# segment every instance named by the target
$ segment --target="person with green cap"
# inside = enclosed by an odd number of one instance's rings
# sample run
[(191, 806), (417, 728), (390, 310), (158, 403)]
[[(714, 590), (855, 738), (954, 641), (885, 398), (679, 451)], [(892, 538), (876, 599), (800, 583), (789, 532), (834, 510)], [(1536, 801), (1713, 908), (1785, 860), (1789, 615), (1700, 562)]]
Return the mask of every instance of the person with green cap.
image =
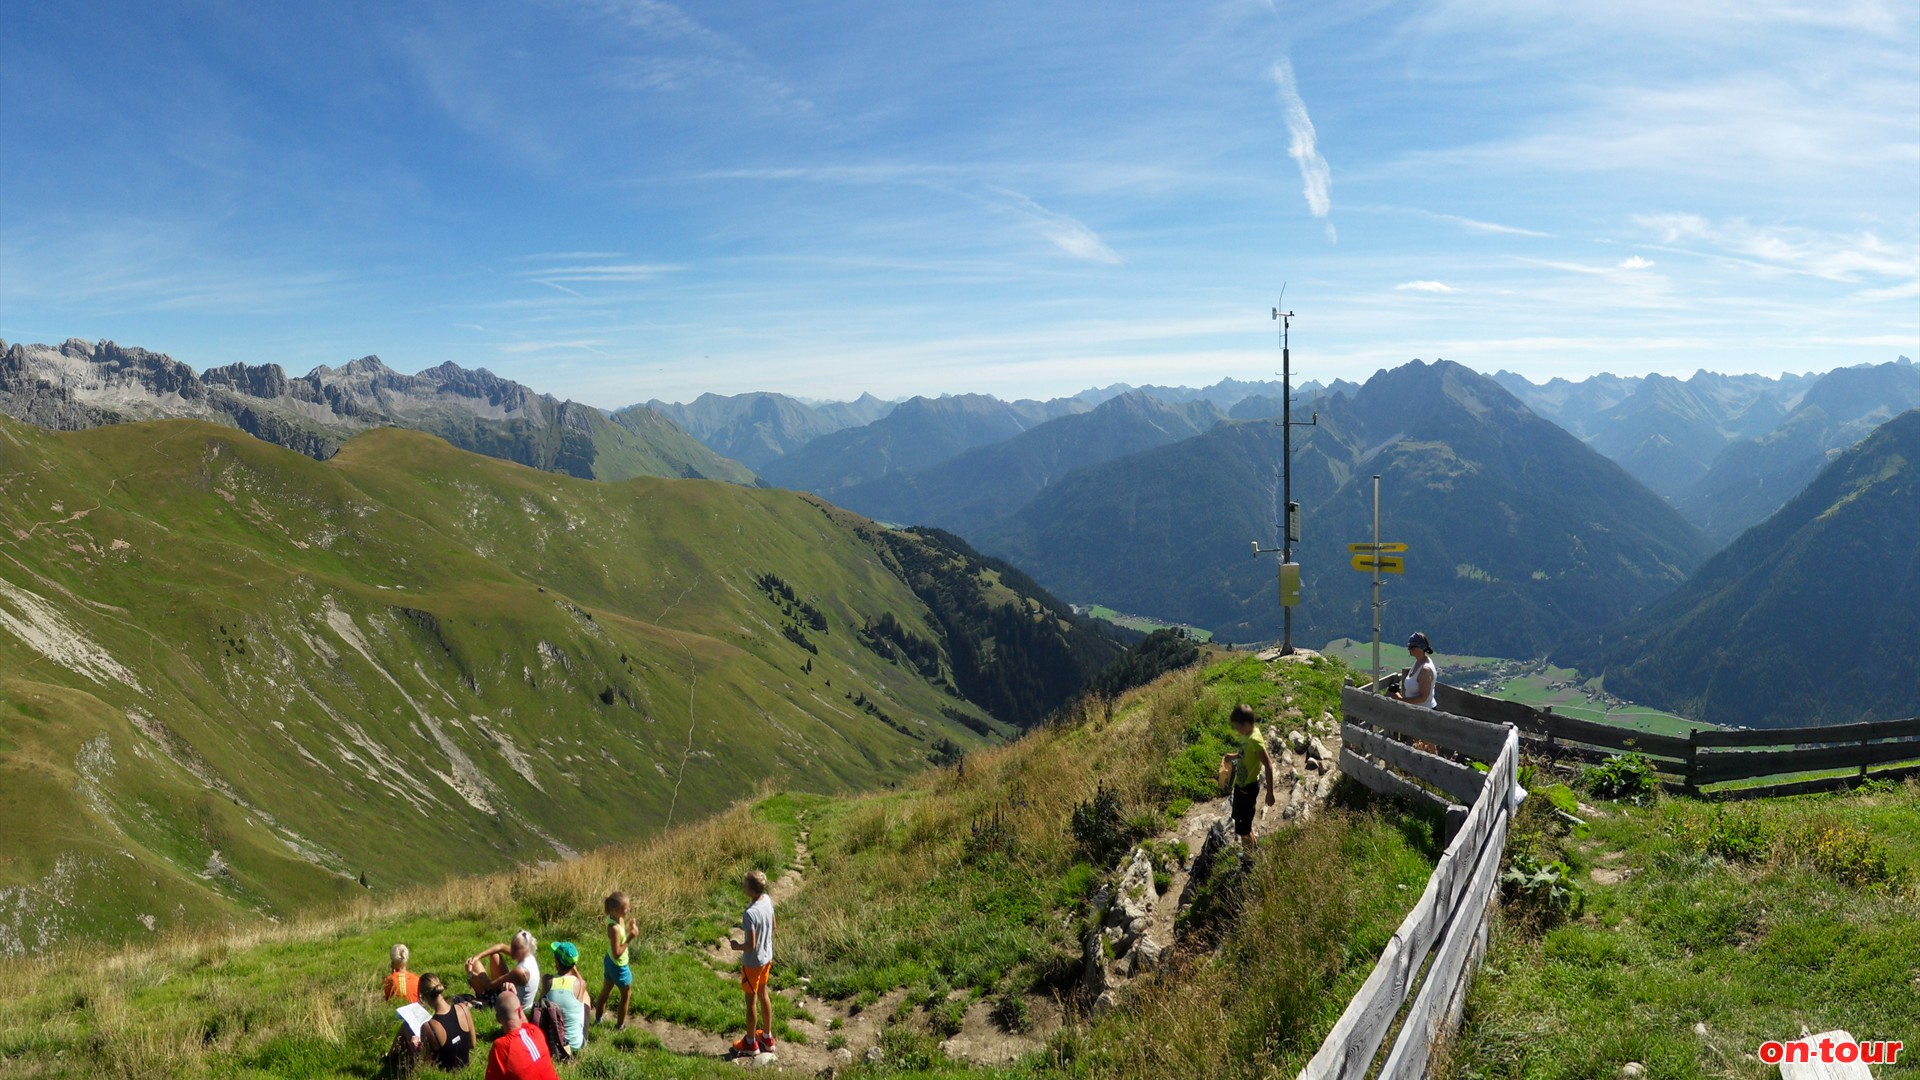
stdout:
[(545, 1003), (557, 1010), (561, 1017), (566, 1051), (576, 1054), (586, 1044), (587, 1018), (591, 1000), (587, 984), (579, 969), (580, 952), (572, 942), (555, 942), (550, 945), (555, 974), (547, 980)]

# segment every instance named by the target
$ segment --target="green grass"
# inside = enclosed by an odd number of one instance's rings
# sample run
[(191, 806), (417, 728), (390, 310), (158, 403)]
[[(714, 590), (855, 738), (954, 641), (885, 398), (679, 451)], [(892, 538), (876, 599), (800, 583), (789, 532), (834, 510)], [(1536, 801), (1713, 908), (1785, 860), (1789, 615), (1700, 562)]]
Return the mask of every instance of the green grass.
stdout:
[[(1503, 910), (1492, 949), (1470, 995), (1466, 1024), (1448, 1077), (1553, 1079), (1614, 1076), (1627, 1060), (1643, 1063), (1652, 1077), (1772, 1077), (1773, 1070), (1745, 1059), (1762, 1041), (1843, 1027), (1860, 1039), (1909, 1039), (1920, 1026), (1920, 999), (1912, 990), (1920, 965), (1920, 931), (1914, 919), (1914, 876), (1920, 872), (1920, 786), (1879, 784), (1864, 792), (1716, 806), (1675, 797), (1648, 807), (1605, 805), (1586, 837), (1545, 837), (1535, 841), (1564, 855), (1588, 894), (1583, 917), (1546, 929)], [(1863, 885), (1849, 879), (1878, 858), (1896, 879), (1892, 884)], [(1623, 881), (1595, 883), (1594, 870), (1627, 873)], [(1877, 1075), (1911, 1075), (1912, 1065)]]
[[(667, 952), (648, 950), (631, 954), (633, 978), (632, 1014), (691, 1027), (719, 1036), (730, 1034), (737, 1036), (744, 1027), (743, 995), (735, 978), (723, 977), (703, 958), (685, 950)], [(794, 1010), (786, 998), (775, 995), (776, 1035), (789, 1041), (799, 1041), (785, 1022), (793, 1018)], [(597, 993), (598, 979), (593, 980)]]
[[(278, 927), (174, 935), (112, 951), (76, 947), (0, 969), (15, 990), (13, 1021), (0, 1035), (0, 1071), (10, 1076), (337, 1077), (373, 1075), (395, 1027), (390, 1008), (377, 997), (389, 945), (402, 940), (413, 950), (415, 970), (457, 975), (462, 958), (526, 925), (543, 941), (575, 940), (597, 985), (601, 896), (613, 886), (629, 890), (642, 931), (635, 943), (633, 1013), (726, 1040), (742, 1009), (737, 985), (707, 959), (705, 943), (735, 921), (744, 900), (736, 883), (748, 867), (776, 870), (793, 860), (797, 833), (808, 829), (814, 859), (802, 891), (781, 903), (777, 986), (811, 979), (809, 993), (854, 1005), (902, 988), (911, 996), (884, 1024), (889, 1075), (1127, 1076), (1164, 1009), (1132, 1006), (1059, 1036), (1077, 1057), (1036, 1059), (1002, 1070), (967, 1070), (939, 1060), (933, 1049), (966, 1003), (1004, 994), (1065, 993), (1078, 976), (1080, 923), (1087, 895), (1113, 868), (1091, 865), (1064, 828), (1075, 806), (1103, 785), (1119, 794), (1128, 817), (1155, 826), (1184, 804), (1181, 763), (1216, 736), (1232, 703), (1251, 702), (1275, 725), (1295, 725), (1331, 706), (1343, 673), (1335, 663), (1266, 666), (1244, 657), (1175, 674), (1001, 748), (970, 754), (963, 767), (924, 773), (895, 790), (850, 797), (774, 792), (640, 846), (617, 847), (530, 872), (456, 881), (295, 918)], [(1238, 952), (1215, 964), (1179, 1013), (1185, 1037), (1233, 1016), (1239, 1040), (1272, 1041), (1297, 1054), (1330, 1022), (1431, 869), (1434, 824), (1387, 809), (1327, 813), (1308, 829), (1274, 838), (1247, 880), (1246, 917), (1268, 921), (1224, 933)], [(668, 1054), (645, 1033), (597, 1028), (576, 1076), (709, 1076), (730, 1067)], [(1302, 962), (1271, 965), (1252, 998), (1235, 981), (1261, 943), (1284, 935)], [(1102, 1045), (1134, 1048), (1118, 1056), (1093, 1052)]]
[[(465, 453), (413, 431), (370, 431), (322, 463), (218, 426), (180, 421), (54, 434), (0, 418), (0, 605), (67, 644), (46, 654), (0, 632), (0, 834), (14, 838), (0, 867), (0, 889), (19, 890), (23, 903), (0, 907), (0, 955), (72, 940), (137, 941), (159, 931), (298, 913), (462, 875), (539, 862), (712, 814), (768, 785), (838, 793), (901, 780), (924, 767), (938, 738), (971, 750), (990, 742), (947, 713), (980, 711), (911, 667), (887, 662), (856, 641), (856, 628), (885, 613), (938, 639), (929, 610), (858, 520), (796, 494), (694, 481), (587, 482)], [(827, 631), (807, 631), (817, 655), (781, 635), (784, 612), (753, 584), (760, 573), (775, 572), (825, 613)], [(851, 705), (850, 694), (873, 700), (900, 728)], [(1013, 596), (993, 574), (993, 596)]]
[(1087, 616), (1129, 629), (1148, 633), (1162, 629), (1183, 629), (1194, 641), (1209, 642), (1214, 638), (1211, 631), (1182, 624), (1164, 622), (1144, 617), (1124, 614), (1103, 605), (1093, 605), (1087, 609)]

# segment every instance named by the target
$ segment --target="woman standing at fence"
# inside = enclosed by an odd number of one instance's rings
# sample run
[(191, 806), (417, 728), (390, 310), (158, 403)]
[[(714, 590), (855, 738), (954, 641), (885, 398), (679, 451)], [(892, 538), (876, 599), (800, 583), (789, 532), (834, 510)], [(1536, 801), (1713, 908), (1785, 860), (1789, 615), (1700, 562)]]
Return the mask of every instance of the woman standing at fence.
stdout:
[(1427, 708), (1437, 708), (1437, 691), (1438, 679), (1437, 668), (1432, 659), (1432, 648), (1427, 635), (1421, 632), (1414, 632), (1407, 641), (1407, 649), (1415, 664), (1406, 674), (1400, 689), (1394, 696), (1405, 702)]

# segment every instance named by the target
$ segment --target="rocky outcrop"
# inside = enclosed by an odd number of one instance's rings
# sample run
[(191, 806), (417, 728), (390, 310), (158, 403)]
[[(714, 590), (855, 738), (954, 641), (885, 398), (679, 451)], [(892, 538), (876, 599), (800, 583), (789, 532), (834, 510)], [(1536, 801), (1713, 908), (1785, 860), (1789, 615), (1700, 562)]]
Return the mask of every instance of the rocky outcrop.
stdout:
[(53, 430), (73, 430), (139, 420), (190, 418), (225, 424), (321, 460), (333, 455), (344, 441), (369, 428), (391, 426), (428, 431), (462, 448), (538, 468), (588, 478), (616, 479), (641, 474), (751, 481), (750, 473), (700, 447), (666, 417), (654, 414), (617, 424), (596, 408), (547, 396), (484, 369), (471, 370), (449, 362), (410, 376), (395, 371), (371, 355), (337, 368), (320, 366), (303, 376), (289, 376), (281, 365), (232, 363), (200, 373), (168, 356), (112, 343), (71, 339), (57, 347), (0, 342), (0, 413)]

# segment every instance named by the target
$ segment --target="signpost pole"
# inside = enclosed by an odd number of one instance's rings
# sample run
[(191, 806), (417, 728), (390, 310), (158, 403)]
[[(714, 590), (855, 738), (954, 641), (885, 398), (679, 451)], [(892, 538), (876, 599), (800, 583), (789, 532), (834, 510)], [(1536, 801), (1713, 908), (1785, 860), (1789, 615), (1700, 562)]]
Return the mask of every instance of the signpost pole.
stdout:
[(1373, 476), (1373, 541), (1375, 553), (1373, 569), (1373, 591), (1372, 604), (1373, 626), (1372, 672), (1374, 693), (1380, 694), (1381, 642), (1381, 575), (1379, 550), (1380, 546), (1380, 475)]

